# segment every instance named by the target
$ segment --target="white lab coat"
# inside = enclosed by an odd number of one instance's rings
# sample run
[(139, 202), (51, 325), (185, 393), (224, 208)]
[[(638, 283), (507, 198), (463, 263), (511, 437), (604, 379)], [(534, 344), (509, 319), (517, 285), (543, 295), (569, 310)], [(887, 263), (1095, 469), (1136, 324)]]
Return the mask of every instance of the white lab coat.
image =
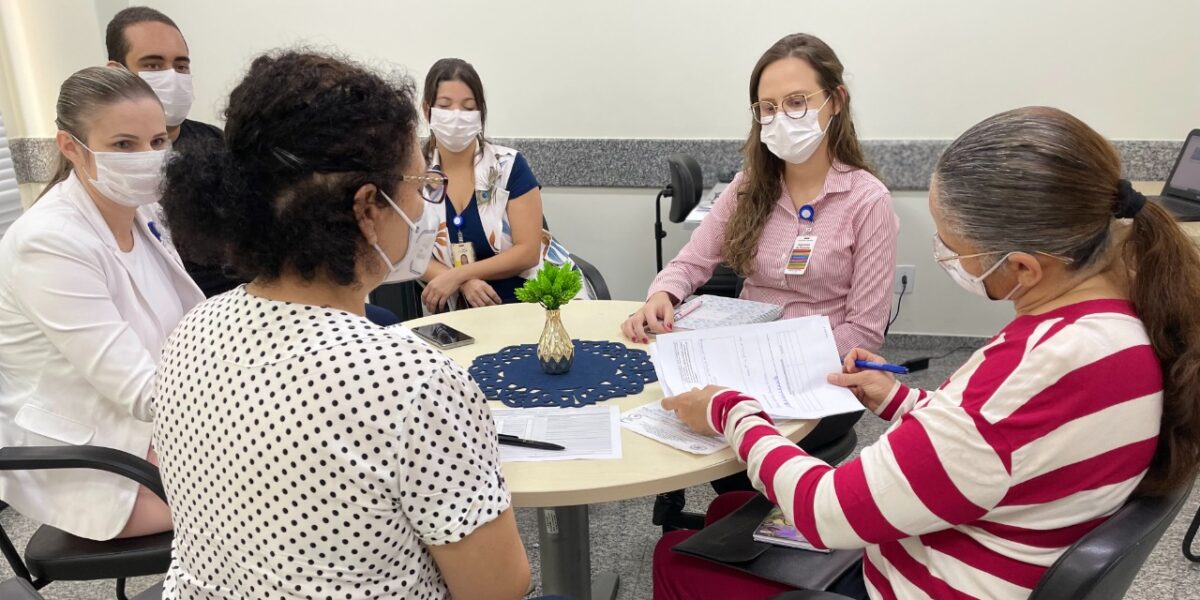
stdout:
[[(90, 445), (112, 447), (144, 458), (150, 446), (153, 392), (159, 350), (167, 335), (120, 258), (116, 240), (80, 181), (73, 175), (54, 187), (12, 225), (0, 243), (0, 446), (51, 445)], [(136, 498), (137, 484), (125, 478), (89, 469), (0, 473), (0, 497), (23, 515), (83, 537), (102, 540), (114, 537), (125, 526)], [(170, 242), (150, 244), (167, 259), (171, 276), (161, 284), (175, 289), (185, 313), (205, 298), (187, 274)], [(140, 208), (135, 226), (147, 232), (154, 209)], [(156, 239), (147, 235), (134, 243)]]

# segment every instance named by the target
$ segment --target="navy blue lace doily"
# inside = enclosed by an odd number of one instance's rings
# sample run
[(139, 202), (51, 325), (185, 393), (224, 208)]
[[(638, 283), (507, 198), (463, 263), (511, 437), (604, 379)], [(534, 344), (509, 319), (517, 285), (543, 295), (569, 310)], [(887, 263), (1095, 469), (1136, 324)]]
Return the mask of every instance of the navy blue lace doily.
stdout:
[(496, 353), (477, 357), (469, 370), (488, 399), (498, 400), (510, 407), (582, 407), (607, 399), (640, 393), (646, 384), (658, 380), (646, 351), (630, 349), (621, 344), (611, 342), (573, 340), (575, 344), (574, 362), (570, 372), (560, 375), (548, 375), (542, 370), (537, 357), (535, 343), (507, 347)]

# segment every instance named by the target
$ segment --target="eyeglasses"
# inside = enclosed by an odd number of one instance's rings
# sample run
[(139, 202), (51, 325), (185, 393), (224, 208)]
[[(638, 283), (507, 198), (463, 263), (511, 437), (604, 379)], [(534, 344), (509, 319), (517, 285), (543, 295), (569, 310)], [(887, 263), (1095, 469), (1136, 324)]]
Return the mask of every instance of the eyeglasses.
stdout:
[(761, 125), (766, 125), (772, 122), (781, 107), (785, 115), (793, 119), (800, 119), (807, 115), (808, 109), (808, 99), (818, 94), (825, 92), (825, 90), (819, 90), (810, 94), (799, 93), (790, 95), (784, 98), (780, 107), (769, 101), (760, 101), (753, 103), (750, 107), (753, 119)]
[[(935, 260), (940, 263), (955, 260), (959, 260), (1008, 252), (1010, 254), (1015, 251), (993, 251), (962, 255), (956, 253), (947, 246), (936, 232), (933, 236), (933, 252)], [(1070, 264), (1075, 261), (1070, 258), (1047, 252), (1041, 251), (1035, 251), (1034, 254), (1040, 254), (1060, 261), (1066, 264)]]
[(406, 175), (401, 178), (405, 181), (419, 181), (422, 185), (420, 193), (424, 201), (433, 204), (440, 204), (444, 201), (448, 184), (448, 179), (444, 173), (436, 169), (430, 169), (423, 175)]

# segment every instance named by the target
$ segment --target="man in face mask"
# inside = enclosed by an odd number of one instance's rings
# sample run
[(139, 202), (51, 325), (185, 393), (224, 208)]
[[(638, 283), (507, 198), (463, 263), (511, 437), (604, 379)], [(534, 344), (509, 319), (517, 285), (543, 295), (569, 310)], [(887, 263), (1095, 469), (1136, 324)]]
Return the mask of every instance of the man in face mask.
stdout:
[[(151, 7), (128, 7), (115, 15), (106, 27), (106, 42), (109, 67), (124, 68), (138, 75), (149, 84), (162, 104), (165, 112), (168, 136), (175, 148), (207, 139), (222, 139), (224, 133), (217, 127), (186, 118), (193, 101), (189, 51), (186, 41), (175, 23), (164, 14)], [(208, 298), (223, 293), (244, 282), (230, 276), (221, 265), (200, 264), (189, 259), (188, 247), (176, 247), (188, 273)], [(160, 226), (162, 218), (154, 218)]]
[(189, 49), (181, 31), (170, 18), (155, 9), (137, 6), (124, 9), (116, 14), (106, 27), (106, 43), (109, 66), (126, 68), (143, 78), (152, 88), (163, 104), (170, 138), (175, 145), (205, 138), (220, 138), (223, 132), (217, 127), (186, 118), (194, 98), (191, 78)]

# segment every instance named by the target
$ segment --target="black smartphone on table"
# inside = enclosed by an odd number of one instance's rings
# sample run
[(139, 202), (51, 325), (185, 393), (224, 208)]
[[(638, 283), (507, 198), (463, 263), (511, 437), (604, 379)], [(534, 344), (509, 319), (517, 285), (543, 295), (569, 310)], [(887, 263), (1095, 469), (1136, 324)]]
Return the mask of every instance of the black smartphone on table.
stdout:
[(416, 335), (437, 347), (444, 350), (460, 347), (474, 343), (474, 338), (441, 322), (411, 328)]

